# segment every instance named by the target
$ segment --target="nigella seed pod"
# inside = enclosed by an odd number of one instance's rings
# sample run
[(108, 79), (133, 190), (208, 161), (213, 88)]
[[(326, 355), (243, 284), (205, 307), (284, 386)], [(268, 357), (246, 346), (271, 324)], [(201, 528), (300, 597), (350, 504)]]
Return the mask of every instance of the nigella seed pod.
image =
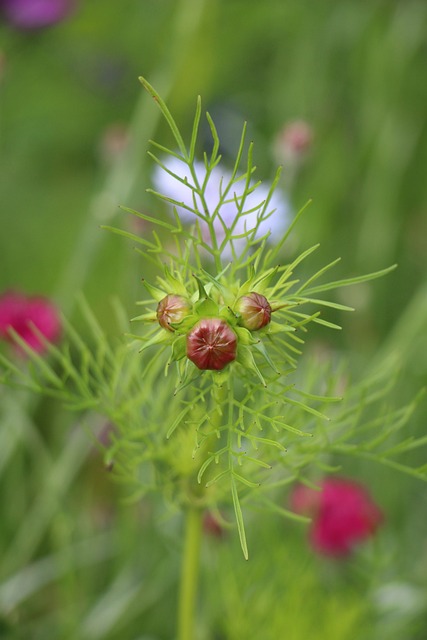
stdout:
[(272, 309), (266, 297), (256, 292), (252, 292), (239, 298), (235, 306), (235, 310), (240, 316), (240, 324), (247, 329), (251, 331), (259, 330), (267, 325), (271, 320)]
[(218, 318), (204, 318), (197, 323), (187, 335), (187, 356), (200, 370), (222, 370), (226, 365), (235, 360), (237, 353), (237, 336), (225, 320)]
[(162, 299), (158, 304), (156, 313), (159, 324), (164, 328), (170, 331), (174, 331), (174, 327), (170, 326), (174, 323), (179, 323), (190, 313), (191, 309), (189, 301), (183, 296), (173, 294), (169, 294)]

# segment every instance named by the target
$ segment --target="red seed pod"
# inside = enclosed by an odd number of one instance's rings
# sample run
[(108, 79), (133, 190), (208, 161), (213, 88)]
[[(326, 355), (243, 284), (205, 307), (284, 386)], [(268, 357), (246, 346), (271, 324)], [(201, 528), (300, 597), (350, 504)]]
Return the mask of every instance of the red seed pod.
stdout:
[(235, 311), (241, 315), (240, 322), (242, 326), (249, 330), (253, 331), (258, 330), (266, 326), (271, 320), (272, 309), (266, 297), (256, 292), (252, 292), (239, 298), (235, 306)]
[(177, 323), (181, 321), (190, 313), (191, 309), (189, 301), (181, 295), (169, 294), (159, 302), (156, 313), (159, 324), (164, 328), (170, 331), (174, 331), (174, 329), (171, 325), (171, 323)]
[(225, 320), (217, 318), (204, 318), (196, 324), (187, 336), (187, 356), (200, 370), (221, 370), (229, 363), (235, 360), (237, 352), (237, 336)]

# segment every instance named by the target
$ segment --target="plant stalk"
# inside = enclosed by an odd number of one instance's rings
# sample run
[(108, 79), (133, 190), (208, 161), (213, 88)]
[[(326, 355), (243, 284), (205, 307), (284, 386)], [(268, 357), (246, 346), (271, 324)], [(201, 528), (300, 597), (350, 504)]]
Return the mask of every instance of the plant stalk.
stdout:
[(197, 589), (199, 573), (202, 521), (202, 510), (198, 508), (190, 506), (186, 511), (185, 516), (185, 527), (184, 550), (182, 562), (180, 586), (178, 616), (178, 633), (177, 640), (194, 640), (194, 626), (196, 610)]

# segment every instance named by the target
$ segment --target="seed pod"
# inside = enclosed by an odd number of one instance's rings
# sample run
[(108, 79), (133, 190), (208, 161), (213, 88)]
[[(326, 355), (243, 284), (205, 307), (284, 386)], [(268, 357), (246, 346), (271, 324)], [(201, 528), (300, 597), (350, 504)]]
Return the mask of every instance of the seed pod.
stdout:
[(259, 330), (267, 325), (271, 320), (272, 309), (266, 297), (256, 292), (252, 292), (239, 298), (235, 306), (235, 310), (240, 316), (240, 324), (247, 329), (251, 331)]
[(187, 356), (200, 370), (221, 370), (229, 363), (236, 359), (237, 351), (237, 336), (225, 320), (218, 318), (204, 318), (197, 323), (192, 329), (187, 336)]
[(156, 313), (159, 324), (164, 328), (170, 331), (175, 331), (171, 324), (180, 322), (190, 313), (191, 309), (189, 301), (183, 296), (173, 294), (169, 294), (162, 299), (158, 304)]

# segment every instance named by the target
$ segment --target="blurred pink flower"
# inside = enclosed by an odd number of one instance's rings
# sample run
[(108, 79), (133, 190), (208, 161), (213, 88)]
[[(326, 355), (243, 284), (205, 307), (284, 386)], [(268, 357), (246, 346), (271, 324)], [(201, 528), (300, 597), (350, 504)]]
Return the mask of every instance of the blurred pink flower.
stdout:
[(373, 536), (383, 519), (383, 514), (364, 486), (348, 479), (331, 477), (324, 480), (320, 485), (320, 491), (299, 484), (294, 490), (291, 496), (291, 507), (297, 513), (313, 517), (310, 532), (310, 540), (313, 547), (320, 554), (338, 557), (343, 557), (349, 555), (355, 546)]
[(274, 153), (276, 160), (282, 164), (288, 169), (292, 167), (297, 170), (307, 156), (312, 146), (314, 137), (313, 130), (309, 123), (303, 120), (297, 120), (286, 123), (276, 137), (274, 144)]
[(0, 339), (15, 343), (9, 331), (11, 327), (34, 351), (41, 353), (45, 350), (44, 345), (35, 332), (34, 327), (50, 342), (58, 340), (61, 330), (61, 326), (58, 312), (55, 306), (48, 300), (42, 297), (30, 297), (14, 291), (8, 291), (0, 296)]
[(36, 29), (46, 27), (61, 21), (67, 17), (74, 8), (74, 0), (0, 0), (0, 7), (7, 21), (11, 24), (19, 29)]

